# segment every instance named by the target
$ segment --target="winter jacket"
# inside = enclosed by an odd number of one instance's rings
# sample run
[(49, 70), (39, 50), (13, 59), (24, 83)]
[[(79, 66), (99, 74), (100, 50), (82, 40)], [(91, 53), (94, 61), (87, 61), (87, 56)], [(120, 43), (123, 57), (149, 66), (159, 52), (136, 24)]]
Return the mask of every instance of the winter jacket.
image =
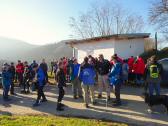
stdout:
[(78, 77), (79, 74), (80, 64), (73, 64), (72, 67), (72, 73), (71, 80), (73, 80), (77, 77)]
[(9, 69), (12, 75), (12, 79), (16, 78), (15, 77), (15, 75), (16, 71), (14, 66), (10, 66), (10, 68)]
[(37, 78), (38, 86), (44, 86), (45, 84), (45, 74), (42, 68), (40, 66), (37, 71)]
[[(145, 80), (149, 83), (160, 83), (161, 79), (161, 74), (162, 76), (163, 69), (162, 65), (156, 62), (157, 63), (152, 63), (147, 66), (145, 72)], [(157, 78), (151, 78), (150, 75), (150, 66), (152, 65), (157, 65), (159, 72), (159, 77)]]
[(109, 72), (111, 68), (111, 65), (109, 61), (107, 60), (103, 60), (103, 62), (98, 61), (96, 65), (96, 69), (98, 73), (98, 74), (103, 75), (107, 75)]
[(114, 64), (109, 75), (109, 77), (110, 85), (114, 85), (118, 84), (122, 82), (122, 64), (119, 62), (118, 62)]
[(24, 65), (24, 70), (23, 77), (26, 79), (31, 79), (32, 78), (31, 73), (31, 67), (27, 65), (25, 67)]
[(2, 82), (3, 86), (8, 87), (11, 85), (12, 79), (12, 74), (9, 70), (7, 71), (4, 70), (2, 73)]
[(81, 67), (80, 74), (80, 78), (83, 84), (86, 85), (94, 85), (95, 83), (95, 81), (96, 73), (94, 68), (93, 65), (91, 65), (87, 63), (87, 64), (82, 65)]
[(66, 87), (66, 81), (65, 74), (63, 70), (64, 69), (58, 69), (56, 76), (56, 79), (58, 83), (58, 87), (61, 88), (62, 87)]
[(132, 73), (137, 74), (139, 73), (137, 71), (138, 67), (138, 63), (136, 61), (133, 65), (132, 69)]
[(129, 58), (128, 61), (129, 69), (129, 73), (132, 73), (134, 61), (134, 58)]
[(45, 63), (41, 63), (40, 66), (43, 70), (46, 74), (48, 70), (48, 65)]
[(137, 74), (142, 74), (143, 75), (145, 71), (145, 64), (143, 59), (142, 58), (138, 58), (137, 61), (137, 71), (136, 69)]
[(24, 73), (24, 66), (21, 62), (20, 64), (16, 65), (16, 72), (22, 74)]

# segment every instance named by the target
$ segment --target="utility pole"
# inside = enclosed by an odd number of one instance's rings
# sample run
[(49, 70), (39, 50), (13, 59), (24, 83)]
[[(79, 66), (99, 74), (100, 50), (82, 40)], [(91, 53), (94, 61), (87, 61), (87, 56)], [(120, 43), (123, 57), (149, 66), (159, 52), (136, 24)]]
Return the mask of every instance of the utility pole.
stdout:
[(155, 32), (155, 46), (156, 52), (158, 49), (158, 45), (157, 36), (157, 32)]

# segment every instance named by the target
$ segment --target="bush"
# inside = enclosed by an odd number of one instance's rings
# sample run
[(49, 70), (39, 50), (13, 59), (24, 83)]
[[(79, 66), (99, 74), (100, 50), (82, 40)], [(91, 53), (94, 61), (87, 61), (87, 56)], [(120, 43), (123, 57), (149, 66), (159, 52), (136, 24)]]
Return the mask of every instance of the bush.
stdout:
[(159, 60), (164, 58), (168, 58), (168, 47), (165, 48), (159, 51), (153, 50), (147, 51), (149, 52), (144, 52), (144, 53), (140, 55), (145, 61), (146, 62), (148, 58), (149, 58), (154, 55), (156, 55), (157, 59)]

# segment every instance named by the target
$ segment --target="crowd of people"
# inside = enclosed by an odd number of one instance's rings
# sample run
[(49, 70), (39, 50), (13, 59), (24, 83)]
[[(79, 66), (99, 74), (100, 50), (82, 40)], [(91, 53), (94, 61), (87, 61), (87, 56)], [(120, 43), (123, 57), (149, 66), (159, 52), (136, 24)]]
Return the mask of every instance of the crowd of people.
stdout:
[[(154, 95), (154, 90), (156, 91), (156, 95), (160, 95), (160, 84), (162, 69), (162, 65), (158, 64), (155, 56), (150, 57), (145, 65), (144, 60), (140, 57), (135, 58), (132, 56), (128, 59), (123, 60), (116, 54), (113, 55), (110, 61), (104, 58), (103, 54), (100, 54), (98, 58), (95, 58), (90, 55), (84, 58), (83, 62), (80, 65), (75, 58), (70, 59), (66, 58), (62, 58), (58, 61), (51, 61), (51, 74), (54, 73), (57, 86), (59, 90), (59, 95), (57, 101), (57, 106), (56, 110), (60, 111), (64, 110), (64, 104), (61, 102), (65, 94), (65, 90), (67, 83), (71, 83), (72, 85), (73, 98), (76, 99), (80, 98), (84, 100), (84, 104), (87, 109), (89, 106), (89, 98), (90, 96), (92, 105), (96, 105), (97, 103), (95, 99), (95, 92), (97, 89), (98, 93), (97, 99), (102, 99), (102, 93), (105, 88), (106, 96), (107, 103), (110, 99), (111, 89), (114, 89), (116, 100), (112, 102), (114, 106), (118, 106), (122, 105), (120, 94), (120, 90), (122, 85), (128, 83), (134, 83), (138, 85), (138, 86), (145, 85), (146, 92), (148, 87), (149, 91), (149, 95)], [(41, 64), (37, 64), (35, 60), (30, 66), (26, 61), (23, 63), (19, 60), (16, 66), (12, 62), (10, 65), (6, 63), (3, 66), (2, 76), (3, 84), (3, 97), (5, 101), (11, 100), (7, 97), (9, 96), (8, 92), (10, 91), (10, 94), (13, 95), (15, 94), (14, 89), (14, 83), (18, 81), (19, 85), (21, 89), (21, 93), (30, 94), (30, 83), (32, 83), (32, 90), (37, 90), (37, 99), (33, 105), (34, 107), (38, 106), (43, 102), (47, 102), (47, 99), (43, 91), (44, 86), (48, 83), (48, 66), (44, 59), (43, 59)]]

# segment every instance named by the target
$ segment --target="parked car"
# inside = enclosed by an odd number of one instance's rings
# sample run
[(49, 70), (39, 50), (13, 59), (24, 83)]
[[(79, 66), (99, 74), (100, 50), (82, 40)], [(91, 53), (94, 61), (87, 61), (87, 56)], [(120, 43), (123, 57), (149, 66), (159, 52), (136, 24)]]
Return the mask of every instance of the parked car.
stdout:
[(159, 60), (159, 63), (163, 66), (163, 70), (162, 77), (161, 85), (164, 86), (168, 87), (168, 58), (164, 58), (164, 59)]

